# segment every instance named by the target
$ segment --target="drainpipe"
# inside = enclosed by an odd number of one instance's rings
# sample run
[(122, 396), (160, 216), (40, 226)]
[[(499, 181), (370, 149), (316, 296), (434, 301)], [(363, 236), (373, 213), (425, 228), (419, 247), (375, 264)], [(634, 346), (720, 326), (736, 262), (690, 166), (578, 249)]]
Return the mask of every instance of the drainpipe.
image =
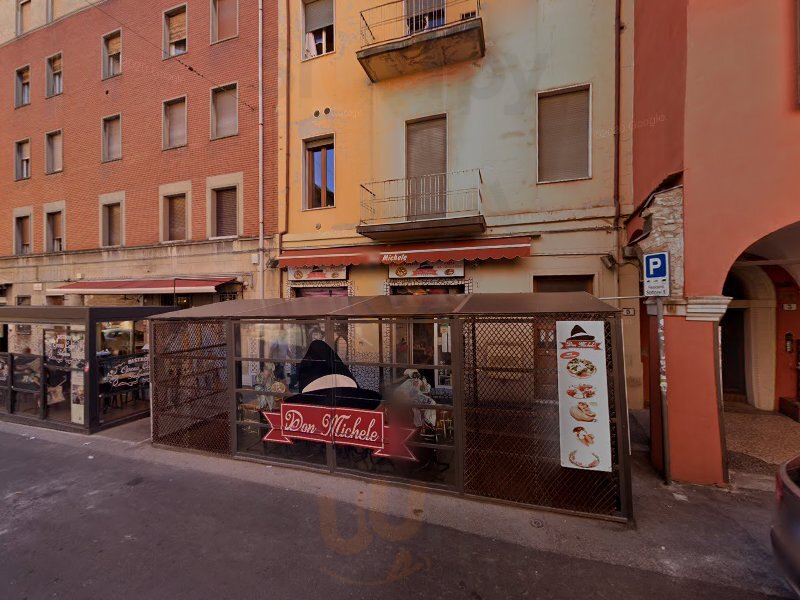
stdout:
[(263, 0), (258, 0), (258, 110), (259, 114), (258, 145), (259, 209), (259, 291), (261, 300), (266, 298), (265, 279), (265, 257), (264, 204), (264, 108), (263, 79)]
[[(277, 239), (277, 251), (279, 257), (282, 252), (283, 236), (288, 232), (290, 187), (291, 143), (291, 94), (290, 90), (291, 84), (291, 2), (287, 0), (284, 4), (286, 13), (286, 32), (285, 79), (284, 83), (285, 87), (285, 180), (283, 218), (280, 224)], [(279, 295), (282, 295), (283, 284), (282, 279), (282, 271), (279, 270)]]
[(614, 213), (613, 227), (614, 231), (614, 254), (617, 264), (617, 295), (620, 295), (620, 271), (621, 263), (620, 232), (621, 209), (620, 192), (620, 179), (621, 109), (620, 105), (621, 99), (621, 37), (622, 33), (621, 10), (621, 0), (616, 0), (615, 13), (615, 71), (614, 134), (614, 174), (613, 191)]

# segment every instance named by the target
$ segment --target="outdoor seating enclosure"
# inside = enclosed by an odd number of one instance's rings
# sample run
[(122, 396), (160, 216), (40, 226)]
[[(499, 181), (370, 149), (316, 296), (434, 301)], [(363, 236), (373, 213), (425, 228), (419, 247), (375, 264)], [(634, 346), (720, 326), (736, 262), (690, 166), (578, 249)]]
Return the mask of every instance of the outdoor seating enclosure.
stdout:
[[(169, 446), (422, 485), (461, 494), (624, 520), (632, 518), (620, 319), (618, 310), (585, 293), (557, 294), (498, 294), (305, 298), (231, 301), (155, 316), (151, 321), (153, 349), (152, 409), (153, 443)], [(569, 406), (579, 420), (566, 431), (578, 449), (564, 454), (564, 399), (575, 400), (559, 393), (559, 360), (578, 356), (580, 352), (564, 353), (556, 343), (558, 322), (579, 322), (599, 333), (595, 342), (577, 334), (575, 345), (603, 350), (605, 359), (600, 385), (608, 391), (589, 401), (591, 385), (572, 385), (567, 393), (586, 392)], [(594, 447), (600, 436), (589, 435), (605, 413), (608, 462), (604, 471)]]
[(97, 430), (147, 415), (149, 411), (149, 353), (147, 317), (173, 308), (28, 306), (0, 307), (0, 418), (90, 433)]

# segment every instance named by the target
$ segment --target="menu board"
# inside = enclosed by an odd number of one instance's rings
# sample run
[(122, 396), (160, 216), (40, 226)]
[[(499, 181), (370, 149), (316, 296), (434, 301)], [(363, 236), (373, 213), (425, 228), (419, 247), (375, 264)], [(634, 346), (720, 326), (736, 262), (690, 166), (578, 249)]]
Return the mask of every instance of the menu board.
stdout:
[(584, 470), (611, 472), (612, 466), (609, 403), (606, 362), (607, 354), (603, 321), (558, 321), (556, 325), (558, 379), (561, 466)]

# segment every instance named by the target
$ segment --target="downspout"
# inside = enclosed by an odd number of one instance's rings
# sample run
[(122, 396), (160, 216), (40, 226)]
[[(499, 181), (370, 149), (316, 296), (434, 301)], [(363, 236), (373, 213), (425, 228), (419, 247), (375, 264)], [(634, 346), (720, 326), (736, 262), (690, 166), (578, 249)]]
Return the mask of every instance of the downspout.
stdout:
[(621, 209), (620, 192), (621, 118), (621, 37), (622, 33), (621, 10), (622, 0), (616, 0), (615, 13), (615, 76), (614, 127), (614, 178), (613, 187), (614, 219), (613, 223), (614, 235), (614, 254), (617, 264), (617, 295), (620, 295), (620, 271), (622, 255), (620, 245), (621, 238), (620, 233)]
[[(283, 249), (283, 237), (288, 231), (289, 214), (291, 149), (291, 91), (291, 5), (290, 1), (286, 0), (285, 4), (286, 16), (286, 29), (285, 84), (285, 136), (284, 140), (285, 146), (285, 181), (283, 215), (283, 220), (280, 224), (277, 239), (277, 255), (281, 256)], [(282, 272), (279, 268), (279, 296), (282, 296), (283, 283), (282, 278)]]
[(264, 115), (263, 72), (264, 68), (263, 45), (263, 0), (258, 0), (258, 111), (259, 115), (258, 146), (258, 167), (259, 219), (259, 294), (261, 299), (266, 299), (265, 272), (265, 221), (264, 198)]

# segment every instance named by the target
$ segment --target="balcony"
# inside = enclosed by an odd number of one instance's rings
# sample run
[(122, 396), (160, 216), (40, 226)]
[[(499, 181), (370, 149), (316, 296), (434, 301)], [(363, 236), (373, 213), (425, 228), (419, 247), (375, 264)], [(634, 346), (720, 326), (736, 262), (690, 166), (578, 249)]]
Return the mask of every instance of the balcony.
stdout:
[(362, 49), (357, 52), (357, 57), (370, 79), (374, 82), (440, 68), (451, 64), (475, 60), (485, 56), (485, 43), (482, 19), (480, 13), (480, 0), (396, 0), (361, 12), (361, 27)]
[(369, 183), (361, 185), (361, 215), (357, 233), (373, 239), (387, 242), (447, 238), (482, 234), (486, 229), (486, 223), (483, 215), (481, 194), (482, 180), (480, 169)]

